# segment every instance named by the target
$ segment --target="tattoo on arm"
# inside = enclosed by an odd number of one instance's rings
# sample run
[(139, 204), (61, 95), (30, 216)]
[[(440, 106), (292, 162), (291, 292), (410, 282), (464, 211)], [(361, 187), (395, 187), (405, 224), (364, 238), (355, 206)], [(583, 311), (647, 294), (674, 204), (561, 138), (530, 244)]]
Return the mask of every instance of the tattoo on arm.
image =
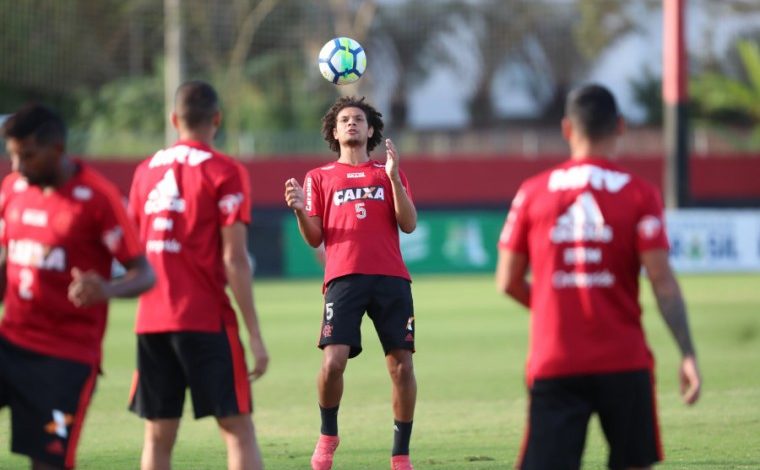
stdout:
[(688, 322), (685, 304), (681, 295), (677, 288), (675, 289), (667, 289), (666, 293), (664, 289), (655, 289), (654, 291), (661, 314), (664, 320), (671, 332), (683, 356), (684, 355), (694, 355), (694, 348), (691, 337)]

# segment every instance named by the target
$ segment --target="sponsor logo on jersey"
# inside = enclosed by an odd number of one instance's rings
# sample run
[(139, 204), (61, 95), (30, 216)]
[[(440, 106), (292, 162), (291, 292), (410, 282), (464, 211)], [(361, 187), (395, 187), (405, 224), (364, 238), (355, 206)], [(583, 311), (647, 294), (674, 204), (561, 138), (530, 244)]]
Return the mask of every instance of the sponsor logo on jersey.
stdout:
[(552, 171), (549, 179), (548, 186), (549, 191), (557, 191), (577, 189), (583, 188), (589, 186), (594, 189), (599, 190), (605, 190), (612, 193), (616, 193), (622, 189), (631, 179), (629, 174), (603, 168), (593, 165), (580, 165), (565, 169), (559, 169)]
[(146, 252), (151, 253), (159, 253), (163, 252), (174, 253), (179, 253), (181, 250), (181, 243), (175, 239), (165, 240), (158, 240), (155, 239), (146, 241)]
[(213, 154), (209, 152), (184, 145), (179, 145), (167, 149), (159, 150), (151, 159), (148, 166), (151, 168), (172, 164), (176, 162), (182, 164), (187, 164), (190, 166), (196, 166), (205, 161), (212, 158)]
[(61, 247), (49, 247), (34, 240), (24, 239), (19, 240), (10, 240), (8, 246), (8, 260), (12, 263), (24, 267), (32, 267), (44, 270), (50, 270), (62, 272), (66, 270), (66, 251)]
[(355, 178), (362, 178), (366, 176), (364, 172), (351, 172), (353, 173), (348, 173), (347, 172), (346, 177), (350, 179)]
[(599, 264), (602, 260), (602, 251), (600, 248), (580, 247), (570, 247), (563, 250), (563, 259), (565, 263), (570, 265), (581, 264)]
[(610, 242), (613, 237), (612, 228), (606, 224), (602, 213), (593, 195), (589, 190), (580, 194), (568, 208), (564, 214), (560, 215), (550, 233), (550, 237), (553, 243), (574, 242)]
[(75, 199), (82, 201), (86, 201), (91, 199), (93, 195), (93, 190), (87, 186), (79, 185), (74, 188), (72, 194)]
[(46, 211), (35, 209), (25, 209), (22, 211), (21, 220), (22, 224), (29, 226), (38, 227), (46, 227), (48, 223), (48, 215)]
[(305, 198), (305, 210), (308, 212), (312, 210), (313, 194), (313, 182), (311, 177), (307, 177), (304, 184)]
[(557, 271), (552, 274), (552, 283), (555, 288), (580, 288), (603, 287), (611, 287), (615, 282), (615, 276), (607, 270), (596, 272), (573, 272)]
[(367, 187), (348, 188), (339, 190), (334, 193), (333, 200), (334, 205), (339, 206), (347, 202), (355, 200), (365, 200), (369, 199), (374, 200), (384, 200), (384, 188), (381, 186), (371, 186)]
[(117, 253), (120, 247), (123, 236), (123, 229), (119, 226), (117, 226), (104, 232), (102, 238), (103, 244), (107, 247), (109, 251), (113, 254)]
[(22, 178), (18, 178), (14, 183), (12, 188), (15, 193), (25, 192), (29, 185), (27, 181)]
[(185, 211), (186, 204), (184, 199), (180, 197), (179, 190), (173, 170), (169, 169), (162, 178), (150, 192), (144, 206), (144, 213), (148, 215), (164, 211), (177, 212), (181, 213)]
[(154, 217), (152, 224), (152, 229), (155, 231), (169, 231), (173, 230), (174, 221), (172, 219), (164, 217)]
[(663, 224), (659, 218), (655, 216), (651, 215), (647, 215), (642, 218), (637, 225), (637, 229), (639, 236), (643, 239), (653, 239), (658, 236), (661, 232)]
[(237, 193), (233, 194), (228, 194), (222, 197), (218, 202), (218, 206), (222, 214), (229, 215), (235, 213), (238, 209), (242, 203), (244, 199), (243, 193)]

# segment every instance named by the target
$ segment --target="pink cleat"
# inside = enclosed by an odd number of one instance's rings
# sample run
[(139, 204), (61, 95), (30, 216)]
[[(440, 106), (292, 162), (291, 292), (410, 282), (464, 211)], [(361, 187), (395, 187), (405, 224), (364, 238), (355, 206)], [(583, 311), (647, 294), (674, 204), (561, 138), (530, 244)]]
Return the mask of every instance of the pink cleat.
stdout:
[(414, 470), (413, 466), (412, 466), (409, 455), (397, 455), (391, 457), (391, 470)]
[(340, 441), (338, 436), (331, 436), (320, 434), (318, 441), (311, 459), (311, 468), (314, 470), (331, 470), (335, 451), (338, 446)]

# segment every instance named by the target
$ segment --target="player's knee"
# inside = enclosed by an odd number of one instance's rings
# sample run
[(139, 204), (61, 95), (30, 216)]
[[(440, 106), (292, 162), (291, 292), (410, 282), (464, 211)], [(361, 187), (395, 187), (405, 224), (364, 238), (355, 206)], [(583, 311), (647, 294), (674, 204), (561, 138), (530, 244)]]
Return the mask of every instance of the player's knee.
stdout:
[(228, 437), (233, 437), (239, 440), (246, 441), (254, 438), (254, 429), (252, 420), (249, 415), (238, 415), (217, 419), (218, 423), (223, 433)]
[(335, 357), (326, 357), (323, 362), (322, 366), (323, 374), (329, 378), (338, 378), (342, 376), (346, 368), (347, 362), (341, 358)]
[(406, 361), (398, 361), (394, 363), (389, 367), (389, 371), (392, 379), (394, 383), (401, 384), (406, 384), (412, 382), (414, 379), (414, 370), (412, 360)]
[(171, 451), (176, 440), (178, 424), (172, 423), (165, 423), (146, 421), (145, 432), (145, 444), (164, 451)]

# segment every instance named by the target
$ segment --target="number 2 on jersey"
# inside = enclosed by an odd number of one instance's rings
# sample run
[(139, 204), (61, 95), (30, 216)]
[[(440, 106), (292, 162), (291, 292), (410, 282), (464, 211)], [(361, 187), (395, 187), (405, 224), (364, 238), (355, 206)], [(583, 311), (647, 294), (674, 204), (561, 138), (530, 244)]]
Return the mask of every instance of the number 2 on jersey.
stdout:
[(28, 268), (24, 268), (19, 271), (19, 275), (18, 294), (20, 298), (25, 300), (29, 300), (33, 298), (33, 293), (32, 288), (34, 280), (34, 273)]

